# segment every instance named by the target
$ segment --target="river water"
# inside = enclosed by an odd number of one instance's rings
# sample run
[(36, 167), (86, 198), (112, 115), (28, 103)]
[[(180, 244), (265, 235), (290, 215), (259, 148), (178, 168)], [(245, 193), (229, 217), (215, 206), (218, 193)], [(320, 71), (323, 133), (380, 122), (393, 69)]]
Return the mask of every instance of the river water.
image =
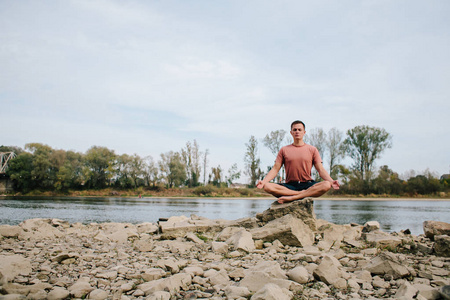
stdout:
[[(27, 219), (36, 218), (57, 218), (73, 223), (78, 222), (85, 223), (98, 222), (126, 222), (130, 223), (155, 222), (162, 218), (167, 218), (173, 216), (189, 216), (193, 214), (211, 219), (220, 219), (233, 220), (246, 217), (252, 217), (270, 207), (274, 199), (255, 199), (193, 198), (180, 199), (168, 198), (113, 198), (71, 197), (0, 197), (0, 224), (16, 225)], [(338, 224), (345, 224), (354, 223), (363, 224), (368, 221), (377, 220), (385, 232), (397, 232), (408, 228), (414, 235), (423, 234), (423, 221), (430, 220), (450, 222), (450, 201), (431, 201), (405, 200), (399, 201), (391, 200), (387, 201), (331, 200), (322, 197), (314, 202), (314, 208), (317, 218), (326, 220)]]

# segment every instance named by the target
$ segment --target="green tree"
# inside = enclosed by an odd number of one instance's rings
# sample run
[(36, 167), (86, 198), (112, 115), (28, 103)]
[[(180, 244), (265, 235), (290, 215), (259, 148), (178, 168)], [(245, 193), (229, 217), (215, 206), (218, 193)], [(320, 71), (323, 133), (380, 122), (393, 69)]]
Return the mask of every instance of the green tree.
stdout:
[(424, 175), (418, 175), (414, 177), (408, 179), (407, 184), (407, 191), (412, 194), (431, 195), (436, 193), (440, 191), (441, 186), (439, 180), (435, 177), (427, 170)]
[(199, 186), (199, 181), (201, 170), (201, 158), (202, 154), (199, 150), (199, 146), (196, 140), (194, 140), (193, 143), (187, 141), (186, 147), (181, 150), (181, 154), (184, 162), (186, 166), (187, 182), (188, 187)]
[(345, 153), (343, 149), (343, 133), (336, 128), (331, 128), (327, 135), (327, 138), (325, 143), (326, 149), (329, 155), (328, 156), (330, 175), (333, 178), (338, 178), (339, 170), (338, 165), (340, 161), (344, 156)]
[(390, 169), (387, 165), (384, 165), (379, 168), (378, 175), (373, 181), (372, 192), (376, 194), (383, 194), (398, 195), (402, 193), (403, 187), (403, 181), (399, 178), (399, 174)]
[(258, 179), (259, 180), (262, 173), (260, 167), (260, 159), (258, 156), (258, 143), (257, 139), (253, 136), (251, 136), (248, 143), (246, 143), (246, 152), (244, 157), (245, 167), (246, 167), (245, 172), (246, 175), (250, 176), (250, 180), (249, 187), (255, 187)]
[(202, 162), (203, 164), (203, 184), (206, 185), (206, 177), (208, 162), (209, 149), (206, 149), (204, 153), (203, 154)]
[[(56, 181), (54, 185), (55, 189), (59, 191), (66, 191), (69, 189), (80, 189), (84, 181), (83, 172), (84, 158), (82, 154), (77, 152), (71, 151), (64, 152), (64, 160), (60, 164), (58, 172), (56, 176)], [(56, 160), (61, 157), (62, 153), (56, 153)]]
[(7, 176), (9, 176), (13, 183), (15, 190), (24, 193), (26, 193), (32, 190), (36, 187), (36, 181), (33, 180), (31, 175), (32, 171), (33, 155), (28, 152), (22, 152), (9, 162), (9, 167), (6, 171)]
[(114, 173), (115, 185), (122, 188), (130, 188), (132, 185), (132, 180), (130, 176), (131, 170), (131, 165), (132, 157), (127, 154), (123, 154), (118, 156), (117, 155), (116, 160), (114, 166)]
[(228, 171), (228, 175), (226, 178), (226, 180), (229, 187), (235, 180), (240, 179), (241, 173), (238, 169), (238, 167), (237, 162), (230, 167)]
[(155, 187), (157, 183), (158, 179), (159, 171), (152, 157), (148, 156), (144, 158), (143, 163), (143, 175), (146, 182), (147, 186), (151, 186)]
[(135, 154), (131, 157), (129, 164), (129, 175), (131, 179), (132, 183), (135, 189), (139, 184), (139, 180), (143, 181), (142, 180), (144, 173), (145, 162), (144, 161), (139, 155)]
[(312, 128), (307, 134), (305, 138), (306, 142), (311, 145), (317, 148), (320, 155), (322, 159), (324, 158), (325, 150), (327, 149), (326, 147), (327, 139), (327, 135), (322, 128)]
[[(273, 131), (266, 135), (263, 140), (263, 144), (269, 149), (274, 156), (276, 156), (281, 148), (286, 135), (286, 131), (281, 129), (282, 130), (279, 130)], [(281, 182), (284, 175), (285, 171), (283, 166), (281, 171), (277, 176), (276, 181)]]
[(29, 150), (33, 154), (31, 174), (31, 177), (35, 182), (36, 187), (41, 189), (48, 190), (52, 189), (56, 180), (56, 175), (58, 171), (58, 167), (55, 163), (56, 160), (52, 162), (51, 157), (53, 150), (50, 146), (38, 143), (30, 143), (25, 145), (25, 149)]
[(211, 174), (212, 180), (211, 178), (209, 182), (218, 187), (220, 187), (222, 182), (222, 173), (223, 173), (222, 169), (219, 164), (219, 166), (211, 168)]
[(161, 159), (159, 163), (160, 169), (162, 174), (166, 181), (167, 186), (171, 188), (175, 186), (181, 186), (186, 180), (186, 168), (182, 158), (181, 154), (177, 152), (170, 151), (164, 154), (161, 154)]
[(93, 146), (86, 152), (85, 157), (85, 167), (83, 171), (84, 175), (86, 179), (86, 184), (88, 188), (95, 188), (93, 189), (103, 188), (110, 184), (110, 180), (114, 177), (115, 173), (115, 166), (117, 157), (113, 150), (111, 150), (105, 147)]
[(392, 136), (382, 128), (371, 127), (363, 125), (361, 126), (357, 126), (347, 131), (347, 138), (343, 141), (345, 151), (354, 161), (352, 168), (356, 177), (364, 184), (364, 190), (368, 190), (369, 188), (370, 181), (373, 175), (373, 169), (375, 160), (381, 157), (381, 155), (386, 148), (392, 148)]
[[(326, 148), (327, 136), (325, 132), (324, 132), (322, 128), (312, 128), (308, 133), (305, 139), (307, 143), (317, 148), (318, 151), (323, 161)], [(320, 180), (320, 177), (316, 169), (313, 170), (313, 175), (315, 180), (318, 181)]]

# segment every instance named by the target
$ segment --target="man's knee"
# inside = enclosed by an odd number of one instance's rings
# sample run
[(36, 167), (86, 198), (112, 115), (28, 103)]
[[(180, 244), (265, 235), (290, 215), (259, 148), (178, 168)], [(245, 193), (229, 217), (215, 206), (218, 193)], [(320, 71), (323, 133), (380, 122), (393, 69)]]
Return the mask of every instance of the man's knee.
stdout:
[(269, 193), (273, 192), (274, 189), (273, 188), (274, 183), (267, 183), (263, 186), (265, 187), (263, 188), (265, 192)]
[(329, 191), (332, 187), (331, 183), (328, 181), (323, 181), (319, 183), (323, 191), (325, 192)]

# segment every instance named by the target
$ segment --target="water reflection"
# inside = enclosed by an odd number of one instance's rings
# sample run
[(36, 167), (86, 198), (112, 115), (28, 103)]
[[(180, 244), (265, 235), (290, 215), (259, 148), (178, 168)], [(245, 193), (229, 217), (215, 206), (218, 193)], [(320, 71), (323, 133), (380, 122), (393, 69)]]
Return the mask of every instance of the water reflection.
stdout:
[[(127, 222), (132, 223), (155, 222), (161, 218), (183, 215), (188, 216), (192, 214), (212, 219), (222, 219), (233, 220), (246, 217), (252, 217), (268, 208), (274, 200), (270, 199), (233, 199), (189, 198), (185, 199), (161, 198), (122, 198), (108, 197), (104, 198), (60, 197), (49, 198), (43, 197), (0, 197), (0, 224), (7, 224), (14, 225), (31, 218), (57, 218), (65, 220), (71, 223), (80, 222), (84, 223), (97, 222)], [(422, 224), (424, 220), (433, 220), (449, 222), (450, 208), (450, 201), (363, 201), (347, 200), (343, 201), (315, 200), (314, 209), (317, 217), (337, 224), (362, 223), (373, 220), (379, 221), (384, 231), (398, 231), (406, 229), (410, 229), (413, 234), (423, 233)]]

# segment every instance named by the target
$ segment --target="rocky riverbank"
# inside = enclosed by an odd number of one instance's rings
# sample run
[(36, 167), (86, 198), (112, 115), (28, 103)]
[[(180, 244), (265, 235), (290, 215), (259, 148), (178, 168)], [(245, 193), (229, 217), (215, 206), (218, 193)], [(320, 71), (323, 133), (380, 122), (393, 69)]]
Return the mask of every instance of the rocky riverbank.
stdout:
[(414, 236), (405, 231), (391, 234), (380, 231), (379, 223), (336, 225), (315, 218), (312, 198), (288, 204), (276, 205), (252, 218), (231, 221), (206, 219), (198, 216), (177, 216), (154, 223), (131, 224), (123, 223), (70, 224), (59, 219), (30, 219), (16, 226), (0, 225), (0, 299), (241, 299), (378, 299), (382, 298), (401, 299), (444, 299), (450, 284), (450, 224), (439, 222), (424, 222), (424, 235)]

